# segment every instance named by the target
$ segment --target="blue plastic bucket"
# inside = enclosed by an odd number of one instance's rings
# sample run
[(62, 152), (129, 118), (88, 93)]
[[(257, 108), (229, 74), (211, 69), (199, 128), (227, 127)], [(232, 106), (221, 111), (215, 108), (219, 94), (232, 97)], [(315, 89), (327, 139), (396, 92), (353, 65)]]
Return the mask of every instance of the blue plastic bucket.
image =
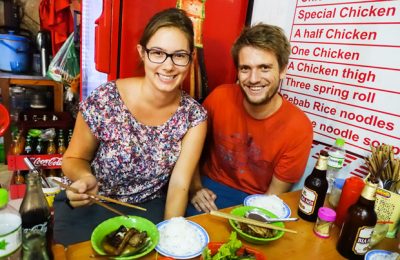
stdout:
[(11, 34), (0, 34), (0, 52), (1, 56), (0, 61), (0, 70), (19, 73), (28, 71), (30, 67), (30, 40), (24, 36), (20, 36)]

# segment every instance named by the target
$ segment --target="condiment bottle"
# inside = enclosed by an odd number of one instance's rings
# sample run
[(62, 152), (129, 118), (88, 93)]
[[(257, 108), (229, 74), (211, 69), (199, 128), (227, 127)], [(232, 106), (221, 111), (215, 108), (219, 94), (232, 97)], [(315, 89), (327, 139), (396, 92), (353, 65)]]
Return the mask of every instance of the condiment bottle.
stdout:
[(333, 210), (329, 208), (325, 207), (321, 207), (318, 211), (318, 217), (313, 230), (316, 235), (322, 238), (328, 238), (330, 235), (330, 230), (333, 224), (336, 217), (336, 212)]
[(336, 210), (336, 214), (337, 214), (335, 222), (336, 226), (341, 227), (343, 223), (344, 218), (348, 209), (352, 204), (356, 203), (360, 195), (362, 190), (364, 187), (364, 181), (359, 177), (353, 176), (346, 179), (343, 188)]
[(26, 178), (26, 192), (20, 207), (20, 212), (22, 220), (22, 250), (23, 260), (29, 260), (33, 259), (38, 260), (47, 260), (52, 258), (51, 243), (52, 236), (51, 217), (48, 203), (42, 190), (40, 178), (38, 173), (34, 171), (30, 171)]
[(18, 211), (9, 205), (8, 204), (8, 193), (6, 189), (0, 188), (0, 251), (0, 259), (12, 260), (16, 260), (20, 259), (21, 249), (21, 235), (22, 237), (21, 228), (21, 217)]
[(319, 208), (322, 207), (325, 199), (328, 186), (328, 182), (326, 178), (327, 164), (328, 155), (326, 151), (321, 151), (316, 165), (311, 174), (306, 178), (299, 203), (298, 212), (299, 217), (307, 221), (315, 222), (317, 218)]
[(372, 233), (377, 222), (377, 216), (374, 210), (377, 185), (368, 181), (363, 189), (360, 197), (356, 203), (351, 206), (348, 211), (343, 225), (341, 229), (336, 248), (341, 255), (347, 258), (354, 259), (364, 259), (364, 254), (368, 251)]

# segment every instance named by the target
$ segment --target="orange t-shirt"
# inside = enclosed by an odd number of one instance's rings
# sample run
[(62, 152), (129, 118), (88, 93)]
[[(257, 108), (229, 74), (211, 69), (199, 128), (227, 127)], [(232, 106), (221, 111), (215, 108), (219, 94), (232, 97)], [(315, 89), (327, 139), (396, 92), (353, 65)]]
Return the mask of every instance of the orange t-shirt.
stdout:
[(206, 148), (204, 155), (203, 173), (214, 180), (236, 189), (253, 194), (261, 194), (267, 192), (273, 176), (284, 182), (294, 183), (300, 180), (304, 172), (313, 140), (313, 129), (310, 121), (303, 111), (283, 98), (282, 106), (272, 115), (265, 119), (259, 120), (252, 118), (245, 110), (243, 106), (243, 95), (238, 85), (233, 84), (217, 86), (203, 103), (208, 112), (208, 121), (209, 127)]

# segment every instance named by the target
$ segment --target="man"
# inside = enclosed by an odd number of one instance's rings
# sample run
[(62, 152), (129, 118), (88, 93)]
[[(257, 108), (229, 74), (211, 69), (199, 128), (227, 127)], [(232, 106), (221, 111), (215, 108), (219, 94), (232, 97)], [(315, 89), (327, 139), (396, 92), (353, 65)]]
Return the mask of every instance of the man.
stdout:
[(201, 164), (197, 173), (193, 178), (191, 186), (191, 201), (186, 212), (187, 216), (243, 203), (243, 199), (250, 194), (278, 194), (288, 191), (294, 183), (300, 180), (304, 172), (312, 144), (313, 134), (311, 122), (301, 110), (283, 98), (278, 92), (280, 81), (285, 77), (290, 51), (290, 45), (282, 30), (278, 27), (264, 24), (259, 24), (249, 28), (245, 28), (234, 44), (231, 53), (238, 72), (238, 84), (227, 84), (217, 87), (207, 98), (203, 104), (208, 111), (209, 119), (208, 135)]

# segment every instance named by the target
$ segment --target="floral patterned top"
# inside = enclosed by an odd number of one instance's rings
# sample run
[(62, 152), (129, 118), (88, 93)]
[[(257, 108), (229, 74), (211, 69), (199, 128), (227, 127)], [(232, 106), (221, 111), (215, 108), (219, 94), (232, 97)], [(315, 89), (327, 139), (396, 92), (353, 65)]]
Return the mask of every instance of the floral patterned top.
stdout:
[(186, 93), (182, 91), (180, 106), (168, 121), (158, 126), (147, 126), (137, 121), (130, 112), (121, 99), (115, 82), (111, 81), (100, 86), (91, 93), (80, 105), (80, 110), (85, 120), (93, 133), (99, 141), (99, 147), (91, 164), (92, 170), (100, 184), (99, 194), (117, 199), (121, 201), (132, 203), (139, 203), (164, 196), (170, 176), (181, 151), (181, 142), (188, 129), (197, 125), (207, 119), (207, 114), (204, 108)]

